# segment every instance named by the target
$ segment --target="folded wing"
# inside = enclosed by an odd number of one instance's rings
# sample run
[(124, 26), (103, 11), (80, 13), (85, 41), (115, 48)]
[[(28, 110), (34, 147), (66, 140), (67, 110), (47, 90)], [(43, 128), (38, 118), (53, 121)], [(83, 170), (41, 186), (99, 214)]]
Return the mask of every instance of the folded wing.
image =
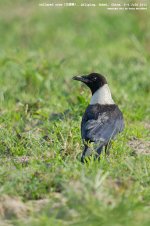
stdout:
[(120, 132), (123, 130), (124, 126), (122, 114), (118, 107), (115, 104), (115, 107), (112, 107), (112, 111), (110, 108), (103, 109), (97, 113), (92, 109), (88, 109), (89, 111), (86, 118), (84, 116), (83, 118), (81, 126), (82, 135), (82, 139), (88, 142), (91, 142), (100, 143), (100, 146), (104, 146)]

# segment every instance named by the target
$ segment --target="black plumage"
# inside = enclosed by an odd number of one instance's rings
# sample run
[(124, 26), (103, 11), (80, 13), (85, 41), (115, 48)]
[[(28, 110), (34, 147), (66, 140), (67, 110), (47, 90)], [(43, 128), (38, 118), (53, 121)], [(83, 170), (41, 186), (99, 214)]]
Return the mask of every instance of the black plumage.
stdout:
[(86, 110), (83, 116), (81, 124), (81, 131), (82, 139), (84, 142), (85, 147), (82, 156), (82, 162), (89, 147), (88, 143), (94, 142), (97, 153), (99, 155), (103, 149), (103, 147), (107, 148), (107, 146), (110, 142), (116, 135), (117, 134), (123, 130), (124, 126), (123, 118), (122, 114), (117, 105), (104, 105), (97, 104), (93, 105), (89, 105)]
[(92, 96), (90, 104), (87, 108), (82, 118), (81, 127), (81, 134), (84, 145), (85, 146), (82, 155), (81, 160), (83, 163), (86, 156), (91, 154), (91, 143), (94, 144), (94, 149), (96, 152), (96, 157), (100, 157), (99, 156), (103, 149), (107, 150), (111, 143), (111, 140), (114, 139), (117, 134), (123, 131), (124, 127), (124, 122), (122, 113), (118, 107), (114, 102), (111, 96), (111, 94), (105, 77), (97, 73), (92, 73), (85, 76), (76, 76), (72, 79), (80, 81), (86, 84), (90, 89), (92, 93)]

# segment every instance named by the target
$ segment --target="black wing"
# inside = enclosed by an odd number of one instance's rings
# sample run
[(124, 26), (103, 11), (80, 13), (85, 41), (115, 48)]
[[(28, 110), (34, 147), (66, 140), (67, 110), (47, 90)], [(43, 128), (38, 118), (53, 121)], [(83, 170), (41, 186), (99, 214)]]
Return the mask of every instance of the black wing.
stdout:
[(95, 142), (95, 143), (100, 142), (102, 147), (108, 143), (108, 142), (116, 136), (116, 134), (122, 131), (124, 127), (123, 117), (121, 112), (117, 106), (118, 105), (102, 105), (96, 104), (98, 105), (89, 105), (83, 117), (81, 127), (82, 139), (86, 141)]

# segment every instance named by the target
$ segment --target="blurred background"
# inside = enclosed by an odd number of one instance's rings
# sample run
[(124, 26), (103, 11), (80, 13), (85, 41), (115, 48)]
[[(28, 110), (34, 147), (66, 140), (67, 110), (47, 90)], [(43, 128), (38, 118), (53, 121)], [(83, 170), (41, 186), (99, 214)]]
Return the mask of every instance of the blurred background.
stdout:
[[(39, 3), (43, 1), (19, 1), (15, 0), (11, 2), (7, 0), (5, 2), (1, 1), (0, 6), (1, 19), (0, 24), (1, 33), (0, 40), (0, 45), (1, 51), (0, 55), (1, 71), (0, 70), (1, 77), (0, 81), (1, 87), (1, 91), (0, 100), (7, 99), (11, 96), (11, 101), (16, 98), (31, 99), (30, 95), (34, 94), (33, 99), (38, 97), (38, 94), (42, 98), (48, 95), (52, 97), (62, 95), (62, 93), (70, 95), (70, 91), (75, 93), (74, 85), (70, 80), (72, 76), (91, 72), (95, 71), (103, 74), (107, 77), (109, 82), (113, 87), (114, 96), (118, 97), (119, 101), (125, 101), (129, 98), (133, 99), (133, 94), (137, 99), (142, 98), (148, 95), (149, 89), (148, 77), (149, 73), (150, 31), (149, 11), (110, 11), (95, 7), (54, 7), (40, 7)], [(78, 83), (78, 90), (80, 86)], [(55, 91), (57, 94), (53, 95)]]
[[(150, 11), (110, 11), (97, 7), (40, 7), (39, 3), (44, 1), (32, 0), (0, 0), (0, 225), (58, 225), (80, 225), (84, 226), (115, 225), (119, 226), (126, 225), (150, 226), (150, 197), (149, 193), (150, 177), (150, 160), (149, 156), (150, 106)], [(98, 72), (107, 77), (114, 99), (122, 111), (125, 119), (125, 130), (113, 144), (110, 157), (102, 156), (100, 162), (89, 161), (85, 166), (80, 163), (80, 155), (83, 149), (80, 134), (80, 126), (81, 118), (91, 95), (88, 89), (72, 80), (73, 76), (86, 74), (92, 72)], [(135, 3), (138, 1), (117, 0), (115, 2)]]

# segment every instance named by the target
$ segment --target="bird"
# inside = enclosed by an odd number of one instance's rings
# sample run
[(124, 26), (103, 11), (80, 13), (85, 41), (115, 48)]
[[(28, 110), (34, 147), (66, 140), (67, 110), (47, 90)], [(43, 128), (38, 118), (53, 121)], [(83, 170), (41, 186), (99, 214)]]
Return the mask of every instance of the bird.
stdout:
[(106, 79), (103, 75), (94, 72), (87, 75), (79, 76), (75, 76), (71, 79), (79, 81), (85, 84), (90, 88), (92, 96), (90, 102), (85, 111), (82, 118), (81, 125), (81, 135), (84, 146), (84, 149), (81, 156), (81, 162), (84, 163), (87, 157), (91, 156), (94, 148), (95, 155), (94, 159), (100, 159), (100, 155), (104, 148), (106, 154), (108, 152), (111, 146), (111, 141), (116, 138), (117, 134), (121, 133), (124, 128), (124, 121), (122, 112), (114, 101), (112, 97), (110, 89)]

